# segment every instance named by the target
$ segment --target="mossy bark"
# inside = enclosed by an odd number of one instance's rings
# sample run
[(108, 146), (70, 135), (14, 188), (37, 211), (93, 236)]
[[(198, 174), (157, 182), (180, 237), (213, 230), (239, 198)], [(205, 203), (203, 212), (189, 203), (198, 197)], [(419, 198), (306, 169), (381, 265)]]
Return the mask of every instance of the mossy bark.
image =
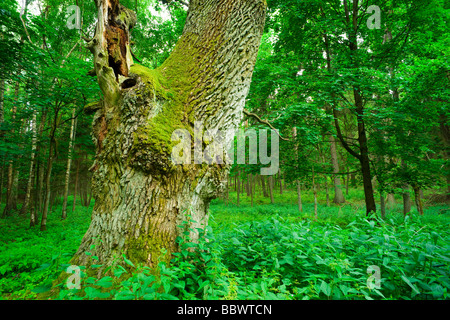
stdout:
[[(191, 0), (184, 32), (169, 58), (155, 71), (133, 63), (129, 49), (130, 31), (136, 21), (134, 13), (112, 0), (97, 0), (98, 22), (95, 37), (87, 44), (94, 56), (95, 69), (99, 85), (103, 93), (103, 100), (86, 107), (87, 111), (94, 112), (93, 135), (97, 148), (96, 160), (91, 169), (93, 173), (92, 191), (95, 202), (91, 224), (70, 264), (90, 266), (88, 251), (99, 257), (99, 263), (106, 267), (121, 259), (123, 254), (134, 263), (155, 267), (160, 260), (168, 260), (171, 253), (178, 250), (176, 239), (186, 230), (176, 227), (188, 220), (187, 228), (195, 229), (207, 225), (209, 204), (224, 188), (229, 164), (217, 165), (196, 164), (188, 165), (176, 165), (171, 162), (172, 134), (175, 129), (185, 129), (194, 133), (194, 121), (201, 121), (205, 130), (219, 130), (226, 132), (240, 123), (263, 30), (266, 5), (265, 0)], [(196, 233), (192, 231), (191, 237), (195, 241)], [(225, 143), (233, 137), (226, 136)], [(160, 254), (165, 249), (168, 255)]]

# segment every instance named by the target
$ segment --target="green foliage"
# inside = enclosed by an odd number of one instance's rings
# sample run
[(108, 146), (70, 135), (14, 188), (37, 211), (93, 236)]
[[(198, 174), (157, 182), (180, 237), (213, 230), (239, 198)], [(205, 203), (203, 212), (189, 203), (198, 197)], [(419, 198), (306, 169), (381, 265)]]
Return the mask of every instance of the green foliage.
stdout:
[[(28, 221), (18, 217), (14, 217), (0, 220), (0, 295), (4, 297), (33, 299), (39, 293), (50, 289), (53, 279), (68, 268), (68, 262), (76, 251), (77, 247), (89, 224), (89, 208), (79, 208), (75, 214), (69, 214), (66, 221), (49, 221), (49, 232), (42, 232), (35, 228), (31, 229), (27, 228)], [(59, 217), (60, 207), (59, 205), (50, 215)]]
[[(425, 216), (404, 216), (390, 210), (385, 221), (366, 218), (363, 206), (319, 207), (319, 219), (314, 222), (311, 203), (305, 203), (305, 213), (298, 213), (292, 192), (287, 190), (275, 205), (263, 204), (254, 207), (225, 205), (217, 199), (212, 206), (211, 228), (195, 230), (201, 234), (198, 243), (191, 242), (186, 231), (184, 238), (178, 238), (180, 251), (174, 254), (169, 265), (161, 262), (155, 271), (145, 266), (136, 266), (123, 255), (109, 272), (97, 278), (82, 271), (81, 288), (68, 290), (64, 282), (60, 284), (60, 293), (54, 299), (74, 300), (82, 299), (153, 300), (176, 299), (282, 299), (286, 300), (329, 299), (359, 300), (364, 299), (448, 299), (450, 286), (450, 220), (445, 206), (428, 207)], [(37, 293), (48, 291), (54, 279), (64, 272), (89, 223), (88, 210), (69, 215), (67, 222), (51, 222), (47, 233), (23, 227), (23, 222), (10, 219), (2, 220), (0, 266), (1, 297), (12, 299), (34, 299)], [(381, 288), (368, 288), (368, 266), (379, 266), (381, 274)], [(93, 269), (99, 268), (98, 258), (86, 252), (91, 258)], [(360, 201), (362, 194), (360, 190), (351, 195)], [(304, 199), (311, 199), (311, 192), (306, 190)]]

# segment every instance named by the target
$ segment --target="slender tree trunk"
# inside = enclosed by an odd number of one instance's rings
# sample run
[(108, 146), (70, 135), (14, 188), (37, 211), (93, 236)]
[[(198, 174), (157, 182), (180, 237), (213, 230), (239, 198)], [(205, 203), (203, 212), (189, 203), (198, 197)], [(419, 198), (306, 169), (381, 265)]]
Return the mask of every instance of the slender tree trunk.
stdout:
[(72, 159), (72, 150), (75, 138), (76, 127), (75, 108), (74, 108), (72, 113), (72, 117), (70, 135), (67, 164), (65, 179), (64, 190), (63, 201), (62, 210), (62, 214), (61, 218), (62, 220), (66, 219), (67, 215), (67, 205), (69, 186), (70, 175)]
[(273, 176), (269, 176), (268, 178), (269, 192), (270, 199), (272, 204), (274, 203), (273, 190)]
[(284, 194), (283, 193), (282, 178), (281, 169), (279, 169), (279, 181), (280, 187), (279, 185), (280, 189), (280, 195)]
[(388, 193), (386, 199), (386, 207), (392, 209), (395, 205), (396, 204), (395, 197), (393, 193)]
[[(334, 186), (335, 196), (333, 202), (336, 204), (340, 204), (345, 202), (344, 196), (342, 192), (340, 178), (338, 174), (340, 171), (338, 160), (336, 141), (334, 135), (330, 134), (329, 136), (330, 142), (330, 154), (332, 162), (334, 176)], [(326, 33), (324, 37), (326, 56), (327, 64), (327, 68), (330, 73), (332, 72), (331, 61), (331, 53), (328, 36)], [(327, 104), (326, 108), (327, 112), (331, 110), (331, 106)]]
[(57, 128), (58, 112), (55, 112), (54, 117), (52, 122), (51, 131), (49, 137), (49, 152), (47, 164), (47, 168), (45, 176), (45, 198), (44, 205), (42, 213), (40, 231), (47, 231), (46, 223), (47, 225), (47, 216), (49, 211), (49, 207), (51, 198), (51, 178), (54, 158), (55, 146), (55, 136)]
[(72, 212), (76, 211), (75, 210), (76, 204), (76, 202), (78, 187), (79, 175), (80, 159), (77, 159), (77, 165), (76, 170), (75, 183), (73, 193), (73, 197)]
[(348, 172), (349, 172), (348, 169), (349, 170), (347, 166), (347, 172), (346, 185), (346, 194), (348, 197), (349, 191), (349, 184), (350, 176)]
[[(31, 191), (30, 203), (34, 203), (34, 204), (30, 209), (30, 227), (34, 227), (38, 222), (38, 215), (37, 194), (38, 190), (37, 185), (37, 178), (39, 169), (38, 166), (37, 158), (35, 156), (34, 167), (33, 172), (34, 172)], [(37, 153), (36, 151), (36, 155), (37, 157)]]
[(38, 197), (37, 202), (38, 204), (39, 212), (42, 212), (43, 208), (43, 204), (44, 200), (43, 199), (45, 194), (44, 185), (44, 176), (45, 172), (44, 165), (44, 161), (40, 161), (39, 163), (40, 167), (38, 179)]
[[(402, 195), (403, 201), (403, 211), (405, 217), (411, 210), (411, 199), (410, 194), (408, 191), (408, 185), (404, 184), (406, 185), (403, 185), (403, 189), (404, 191)], [(401, 162), (401, 166), (405, 168), (406, 168), (407, 164), (402, 158)]]
[(225, 202), (228, 207), (229, 199), (229, 182), (230, 178), (229, 175), (227, 175), (226, 190), (225, 189), (226, 195)]
[(326, 196), (326, 204), (328, 208), (330, 205), (330, 198), (329, 194), (328, 181), (327, 176), (324, 176), (325, 180), (325, 184)]
[(364, 119), (364, 113), (362, 105), (362, 100), (358, 90), (354, 89), (354, 94), (357, 108), (356, 108), (358, 116), (358, 140), (360, 147), (360, 158), (361, 170), (363, 179), (364, 195), (365, 193), (366, 211), (367, 215), (376, 212), (376, 207), (372, 183), (372, 177), (371, 173), (367, 138), (366, 133)]
[[(36, 165), (36, 160), (37, 138), (37, 116), (36, 118), (37, 111), (34, 109), (31, 124), (31, 128), (33, 136), (32, 139), (32, 147), (30, 163), (29, 176), (27, 184), (26, 192), (24, 201), (21, 209), (19, 214), (24, 215), (28, 209), (30, 201), (32, 190), (34, 179), (34, 173)], [(31, 213), (30, 216), (34, 216)]]
[(312, 184), (313, 188), (314, 202), (314, 216), (316, 221), (318, 218), (318, 205), (317, 194), (317, 190), (315, 180), (315, 176), (314, 167), (312, 167)]
[(302, 202), (301, 185), (299, 180), (297, 180), (297, 194), (298, 204), (298, 208), (300, 212), (303, 212)]
[(261, 182), (263, 195), (264, 197), (268, 197), (268, 193), (266, 187), (265, 178), (266, 177), (261, 175), (260, 178), (261, 178)]
[(14, 169), (13, 190), (12, 199), (12, 208), (15, 212), (16, 211), (18, 210), (17, 202), (18, 204), (19, 186), (19, 172), (15, 167)]
[(247, 174), (246, 187), (246, 189), (247, 197), (251, 196), (250, 195), (250, 187), (249, 174)]
[(253, 208), (253, 192), (252, 183), (253, 177), (252, 179), (252, 174), (248, 174), (249, 187), (249, 191), (251, 199), (251, 205)]
[(238, 170), (237, 181), (237, 206), (241, 205), (240, 204), (240, 191), (241, 187), (240, 178), (240, 170)]
[[(49, 208), (51, 197), (51, 178), (53, 163), (54, 155), (53, 157), (54, 149), (54, 143), (50, 142), (49, 151), (46, 174), (45, 175), (45, 198), (43, 210), (41, 219), (41, 223), (40, 230), (42, 231), (46, 231), (47, 229), (46, 224), (47, 226), (47, 219)], [(54, 128), (52, 135), (54, 135), (54, 130), (56, 130), (56, 128)], [(52, 141), (53, 140), (53, 136), (51, 140)]]
[(422, 216), (424, 213), (423, 208), (423, 204), (422, 202), (420, 189), (418, 186), (414, 186), (413, 191), (414, 189), (415, 201), (418, 213)]

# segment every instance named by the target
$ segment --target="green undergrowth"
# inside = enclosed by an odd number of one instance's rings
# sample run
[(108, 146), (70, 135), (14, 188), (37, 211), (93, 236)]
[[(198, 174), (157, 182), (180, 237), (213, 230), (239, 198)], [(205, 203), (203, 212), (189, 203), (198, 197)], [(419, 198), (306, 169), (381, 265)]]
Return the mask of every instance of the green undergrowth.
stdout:
[(55, 206), (48, 216), (47, 231), (41, 232), (38, 226), (29, 228), (29, 217), (23, 217), (13, 216), (6, 219), (0, 219), (0, 297), (19, 299), (34, 299), (37, 293), (44, 291), (51, 285), (52, 280), (68, 266), (68, 262), (77, 250), (81, 240), (89, 225), (92, 208), (92, 203), (89, 208), (78, 205), (75, 212), (68, 212), (68, 219), (60, 221), (61, 206)]
[[(418, 216), (414, 210), (404, 219), (400, 206), (389, 209), (385, 220), (368, 219), (360, 205), (326, 206), (321, 199), (318, 212), (318, 220), (314, 220), (313, 205), (305, 200), (303, 212), (299, 212), (296, 204), (280, 197), (276, 203), (251, 206), (244, 196), (240, 207), (218, 199), (212, 203), (210, 223), (206, 230), (198, 229), (201, 234), (199, 243), (193, 243), (187, 238), (179, 239), (181, 251), (173, 256), (170, 265), (160, 262), (157, 272), (146, 267), (135, 266), (125, 256), (120, 258), (126, 268), (118, 264), (109, 274), (98, 279), (85, 275), (80, 268), (80, 287), (69, 290), (66, 284), (77, 283), (72, 280), (60, 284), (61, 291), (51, 299), (115, 299), (119, 300), (190, 299), (347, 299), (351, 300), (376, 299), (449, 299), (450, 281), (450, 217), (445, 205), (428, 206), (423, 217)], [(48, 229), (45, 233), (24, 227), (24, 222), (17, 218), (0, 219), (1, 236), (0, 271), (0, 296), (4, 299), (35, 299), (38, 293), (46, 291), (57, 276), (67, 270), (69, 260), (77, 248), (89, 224), (90, 215), (87, 209), (82, 208), (63, 222), (50, 215)], [(99, 262), (92, 256), (92, 264), (97, 267)], [(287, 192), (284, 197), (294, 197)]]

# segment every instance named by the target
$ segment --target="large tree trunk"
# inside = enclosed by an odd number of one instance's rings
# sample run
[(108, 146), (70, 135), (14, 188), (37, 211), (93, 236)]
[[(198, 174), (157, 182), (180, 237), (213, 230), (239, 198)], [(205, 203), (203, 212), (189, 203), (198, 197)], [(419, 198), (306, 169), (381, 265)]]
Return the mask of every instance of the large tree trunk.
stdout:
[[(154, 70), (133, 64), (129, 48), (129, 30), (135, 23), (135, 14), (115, 1), (97, 0), (98, 22), (95, 37), (87, 44), (94, 56), (95, 71), (105, 98), (95, 106), (89, 107), (96, 109), (93, 124), (93, 130), (97, 146), (96, 161), (92, 167), (93, 175), (92, 190), (95, 201), (91, 224), (72, 262), (77, 265), (89, 265), (89, 257), (84, 253), (89, 250), (98, 257), (104, 267), (112, 264), (115, 257), (126, 255), (131, 261), (152, 267), (157, 265), (159, 258), (167, 262), (171, 253), (178, 250), (176, 240), (185, 230), (176, 227), (187, 221), (187, 228), (204, 227), (208, 220), (207, 212), (210, 201), (218, 195), (224, 186), (229, 163), (222, 165), (192, 164), (175, 165), (171, 160), (172, 134), (176, 129), (184, 129), (194, 133), (194, 121), (201, 122), (204, 129), (214, 130), (219, 129), (226, 134), (225, 145), (232, 141), (233, 135), (228, 133), (240, 123), (263, 30), (266, 4), (264, 0), (239, 1), (235, 0), (191, 0), (184, 31), (172, 53), (162, 66)], [(195, 242), (197, 235), (191, 230), (191, 239)], [(163, 257), (160, 252), (164, 248), (169, 254)]]

